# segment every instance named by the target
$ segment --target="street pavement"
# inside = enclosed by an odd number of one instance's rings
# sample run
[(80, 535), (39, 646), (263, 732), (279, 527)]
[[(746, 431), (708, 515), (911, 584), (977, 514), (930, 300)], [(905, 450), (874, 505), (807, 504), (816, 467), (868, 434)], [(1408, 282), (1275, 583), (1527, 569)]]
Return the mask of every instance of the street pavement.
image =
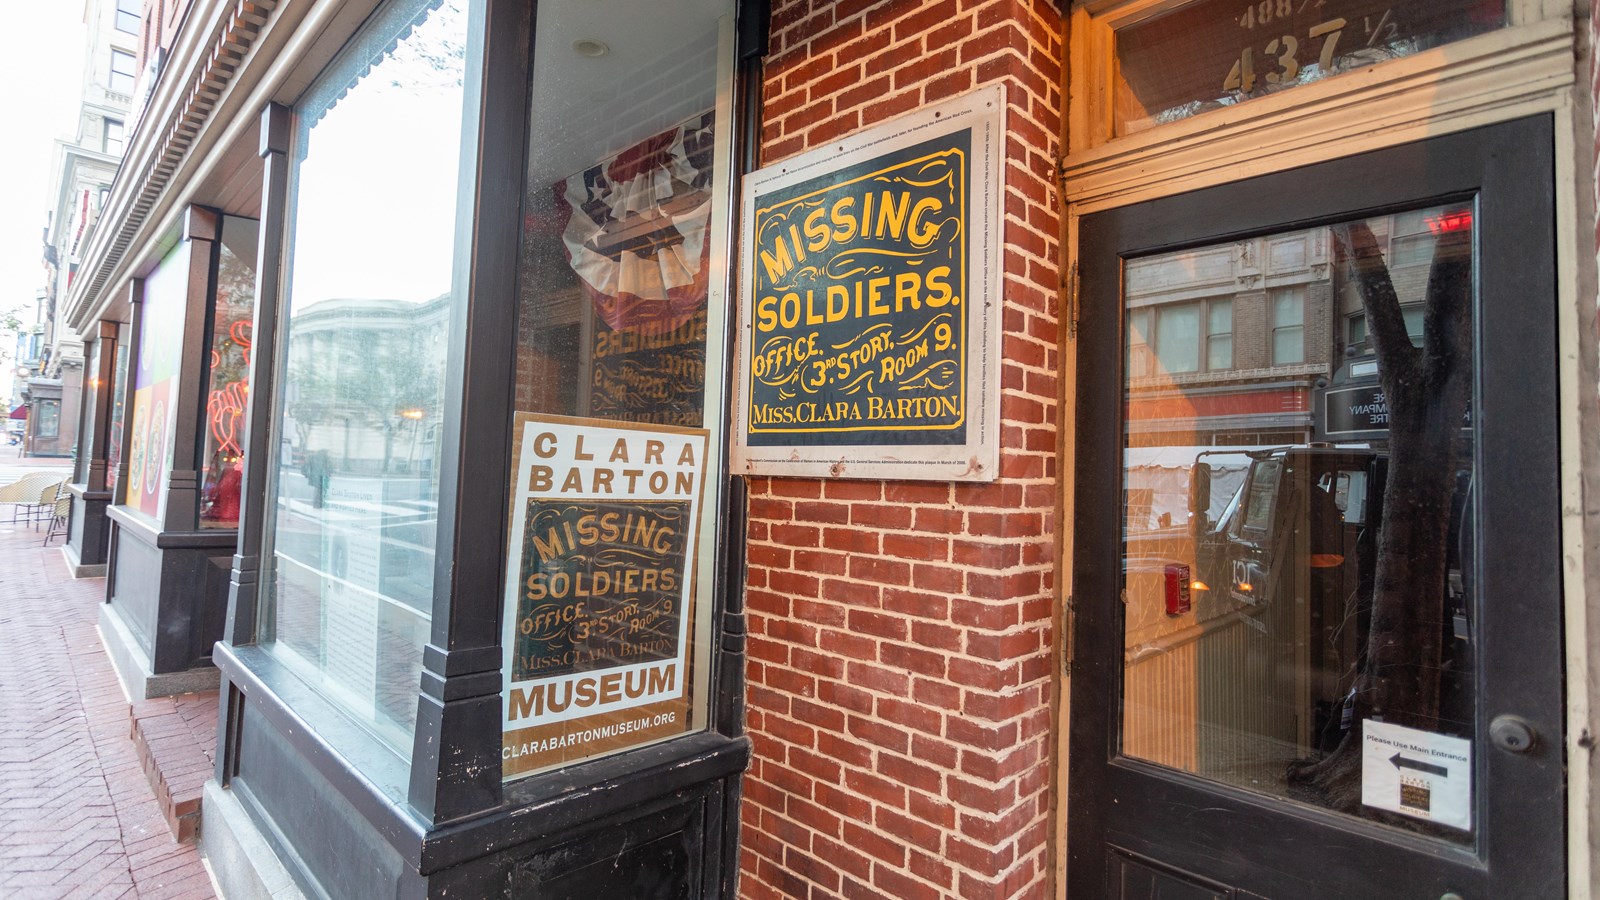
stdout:
[[(71, 579), (61, 557), (59, 536), (48, 548), (41, 547), (44, 532), (0, 514), (0, 898), (24, 900), (64, 898), (142, 898), (146, 900), (185, 900), (214, 897), (212, 885), (194, 844), (175, 844), (143, 772), (130, 736), (129, 707), (94, 628), (104, 589), (104, 579)], [(0, 485), (34, 469), (69, 472), (66, 461), (18, 459), (12, 446), (0, 448)]]

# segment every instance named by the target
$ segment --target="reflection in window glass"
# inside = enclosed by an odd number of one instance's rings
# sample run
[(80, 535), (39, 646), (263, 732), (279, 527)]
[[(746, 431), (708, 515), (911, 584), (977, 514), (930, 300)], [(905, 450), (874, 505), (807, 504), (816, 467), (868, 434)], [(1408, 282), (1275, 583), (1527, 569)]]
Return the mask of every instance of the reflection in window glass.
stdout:
[(1233, 364), (1233, 323), (1232, 300), (1213, 300), (1208, 306), (1207, 369), (1213, 371), (1231, 368)]
[(101, 369), (102, 354), (110, 351), (106, 340), (97, 340), (88, 345), (89, 353), (88, 365), (85, 371), (86, 381), (83, 388), (80, 410), (80, 426), (75, 450), (73, 483), (87, 483), (92, 462), (104, 456), (104, 447), (97, 444), (96, 437), (100, 431), (100, 424), (96, 420), (96, 411), (99, 407), (99, 399), (112, 388), (110, 384), (102, 382), (97, 376)]
[(410, 757), (422, 655), (431, 615), (446, 355), (452, 308), (465, 298), (452, 291), (457, 202), (462, 133), (468, 0), (402, 0), (382, 8), (315, 84), (296, 111), (284, 316), (266, 530), (262, 642), (269, 650), (404, 757)]
[(1126, 367), (1130, 378), (1143, 377), (1150, 374), (1152, 366), (1151, 352), (1149, 348), (1151, 309), (1137, 309), (1128, 311), (1127, 322), (1127, 352)]
[(121, 461), (124, 430), (124, 416), (129, 352), (125, 337), (128, 330), (124, 325), (119, 330), (116, 346), (113, 381), (111, 387), (111, 408), (106, 451), (108, 487), (113, 486), (111, 482)]
[[(1125, 381), (1124, 658), (1121, 753), (1216, 781), (1402, 825), (1429, 818), (1427, 786), (1418, 781), (1393, 800), (1403, 815), (1373, 814), (1362, 802), (1362, 734), (1376, 728), (1409, 728), (1463, 743), (1474, 738), (1472, 429), (1433, 424), (1465, 422), (1472, 381), (1474, 284), (1470, 207), (1443, 207), (1410, 215), (1423, 225), (1429, 264), (1422, 278), (1391, 265), (1384, 252), (1397, 217), (1380, 217), (1136, 261), (1144, 273), (1194, 271), (1193, 262), (1212, 254), (1216, 266), (1195, 278), (1194, 292), (1231, 282), (1235, 354), (1261, 362), (1257, 378), (1238, 371), (1213, 379), (1162, 371)], [(1277, 273), (1295, 286), (1263, 290), (1253, 276), (1266, 244), (1306, 248)], [(1413, 320), (1428, 309), (1450, 340), (1431, 346), (1407, 339)], [(1470, 810), (1463, 818), (1433, 817), (1427, 833), (1463, 840), (1471, 838)], [(1190, 608), (1171, 603), (1167, 593), (1187, 579), (1193, 594)], [(1125, 303), (1148, 302), (1131, 273)], [(1342, 322), (1350, 329), (1307, 329), (1307, 322)], [(1418, 377), (1423, 369), (1456, 373), (1439, 379)], [(1348, 336), (1353, 353), (1333, 352)]]
[(1189, 304), (1160, 307), (1156, 311), (1156, 344), (1157, 358), (1164, 371), (1171, 373), (1193, 372), (1199, 370), (1199, 304)]
[(1302, 288), (1283, 288), (1272, 292), (1272, 340), (1271, 361), (1273, 365), (1297, 364), (1305, 361), (1305, 345), (1304, 334), (1305, 312), (1304, 306), (1305, 296)]
[(252, 320), (255, 307), (255, 262), (259, 229), (254, 220), (226, 216), (223, 221), (209, 339), (208, 383), (202, 440), (201, 491), (199, 517), (201, 528), (237, 528), (238, 522), (243, 459), (244, 417), (247, 402)]
[[(710, 474), (699, 509), (715, 511), (720, 456), (726, 279), (729, 130), (718, 89), (729, 86), (732, 3), (727, 0), (661, 0), (630, 5), (628, 15), (597, 35), (611, 51), (588, 57), (572, 53), (561, 28), (545, 27), (552, 7), (540, 6), (536, 36), (533, 110), (524, 211), (515, 408), (536, 417), (563, 416), (589, 420), (590, 429), (618, 423), (660, 435), (679, 429), (711, 429), (703, 472)], [(631, 674), (655, 658), (681, 661), (674, 697), (614, 713), (649, 724), (617, 739), (581, 737), (602, 719), (519, 714), (508, 719), (505, 775), (514, 777), (704, 728), (707, 695), (710, 563), (714, 557), (715, 522), (706, 519), (671, 567), (699, 568), (686, 596), (656, 597), (649, 580), (670, 567), (659, 558), (641, 556), (615, 528), (581, 555), (546, 543), (534, 565), (587, 582), (616, 580), (619, 586), (604, 598), (522, 598), (509, 620), (528, 622), (507, 662), (511, 680), (535, 691), (571, 683), (539, 675), (571, 669)], [(596, 506), (593, 515), (653, 521), (666, 515), (637, 502)], [(604, 623), (624, 621), (652, 641), (616, 641)], [(634, 611), (658, 609), (669, 598), (671, 612), (654, 627)], [(533, 625), (553, 609), (566, 625), (547, 634)], [(544, 738), (555, 738), (561, 752), (526, 751)], [(535, 499), (527, 520), (558, 512)]]

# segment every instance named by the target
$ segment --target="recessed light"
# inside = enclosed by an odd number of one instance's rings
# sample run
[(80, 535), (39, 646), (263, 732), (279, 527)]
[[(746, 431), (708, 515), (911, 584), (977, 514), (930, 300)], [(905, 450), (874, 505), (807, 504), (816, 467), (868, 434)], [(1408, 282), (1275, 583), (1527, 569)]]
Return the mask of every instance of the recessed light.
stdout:
[(595, 58), (607, 55), (610, 50), (609, 46), (601, 41), (593, 39), (578, 39), (571, 44), (574, 51), (586, 57)]

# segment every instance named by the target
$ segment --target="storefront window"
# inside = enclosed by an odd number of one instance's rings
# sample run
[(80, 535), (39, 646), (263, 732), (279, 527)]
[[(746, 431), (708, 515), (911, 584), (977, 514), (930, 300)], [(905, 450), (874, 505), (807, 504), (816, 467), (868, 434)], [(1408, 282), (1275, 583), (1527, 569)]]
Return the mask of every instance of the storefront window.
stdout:
[(173, 459), (173, 432), (176, 421), (178, 368), (188, 288), (190, 243), (181, 241), (145, 280), (139, 349), (134, 380), (132, 435), (128, 484), (123, 501), (129, 509), (153, 519), (162, 518)]
[(35, 437), (53, 439), (59, 436), (60, 412), (60, 400), (41, 400), (36, 403), (36, 416)]
[(729, 167), (730, 2), (673, 0), (635, 6), (628, 15), (580, 33), (541, 6), (536, 41), (533, 114), (526, 188), (515, 400), (518, 413), (506, 614), (503, 773), (513, 778), (705, 728), (717, 474), (722, 469)]
[(92, 462), (98, 456), (103, 455), (104, 449), (96, 444), (95, 437), (100, 430), (95, 413), (99, 405), (99, 398), (112, 387), (98, 378), (106, 342), (98, 339), (89, 345), (88, 365), (85, 371), (79, 407), (80, 423), (75, 451), (73, 482), (78, 483), (87, 483)]
[(458, 199), (472, 194), (460, 175), (469, 0), (404, 0), (381, 7), (297, 105), (286, 257), (286, 284), (267, 511), (261, 641), (267, 649), (402, 757), (410, 756), (423, 648), (431, 629), (446, 361), (453, 309), (466, 299), (455, 268)]
[(243, 451), (244, 415), (247, 403), (252, 321), (255, 304), (255, 264), (259, 227), (255, 220), (233, 217), (224, 217), (209, 340), (209, 374), (201, 462), (202, 486), (199, 515), (201, 528), (236, 528), (238, 524)]

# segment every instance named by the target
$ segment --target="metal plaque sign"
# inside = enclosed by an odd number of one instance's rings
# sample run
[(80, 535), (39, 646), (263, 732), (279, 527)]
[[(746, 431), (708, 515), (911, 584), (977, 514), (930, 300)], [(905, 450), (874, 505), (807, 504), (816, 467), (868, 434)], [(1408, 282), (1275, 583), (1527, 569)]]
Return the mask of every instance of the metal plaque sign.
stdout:
[(933, 106), (752, 174), (745, 179), (742, 296), (734, 472), (798, 476), (987, 481), (996, 477), (998, 466), (1002, 91), (991, 87)]
[(519, 413), (516, 422), (516, 469), (510, 526), (503, 641), (503, 776), (508, 779), (687, 731), (690, 625), (695, 594), (693, 553), (700, 524), (708, 434), (705, 430), (642, 426)]

